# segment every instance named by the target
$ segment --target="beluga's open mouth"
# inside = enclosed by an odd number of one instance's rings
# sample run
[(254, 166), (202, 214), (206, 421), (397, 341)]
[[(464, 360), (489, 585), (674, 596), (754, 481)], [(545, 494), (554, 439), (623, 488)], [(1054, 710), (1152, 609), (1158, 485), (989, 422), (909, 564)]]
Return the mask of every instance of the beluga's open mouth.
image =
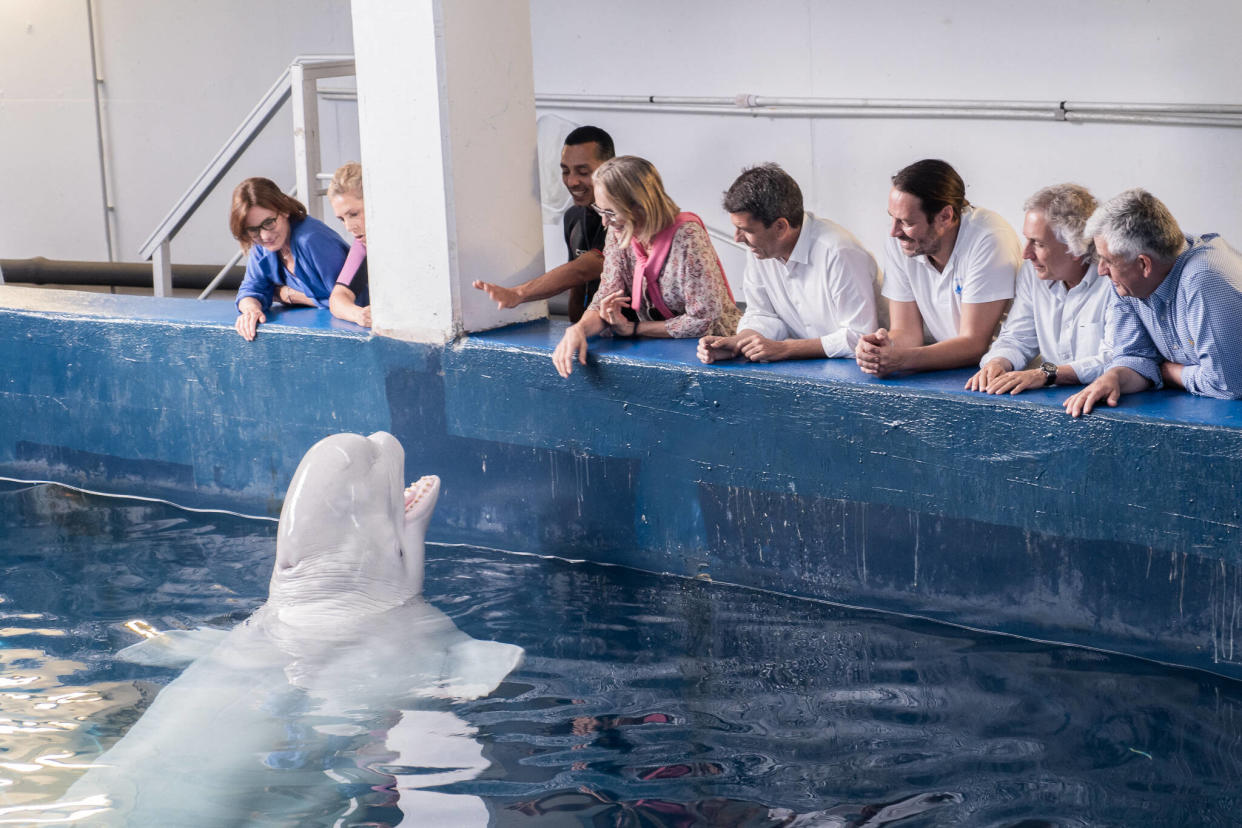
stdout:
[(416, 514), (429, 508), (434, 507), (440, 484), (439, 476), (431, 475), (426, 475), (411, 483), (404, 491), (404, 507), (407, 515), (412, 513)]

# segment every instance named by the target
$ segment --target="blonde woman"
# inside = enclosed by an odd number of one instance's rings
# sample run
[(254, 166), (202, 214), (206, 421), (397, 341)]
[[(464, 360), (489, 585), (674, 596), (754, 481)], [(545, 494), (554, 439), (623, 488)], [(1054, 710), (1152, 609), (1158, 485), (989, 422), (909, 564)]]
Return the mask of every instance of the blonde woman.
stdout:
[(329, 301), (330, 312), (335, 316), (367, 328), (372, 327), (366, 256), (366, 237), (362, 174), (361, 164), (349, 161), (334, 173), (327, 193), (335, 215), (354, 238), (343, 267), (332, 290)]
[(741, 315), (733, 300), (717, 256), (701, 220), (694, 214), (681, 212), (665, 191), (659, 173), (649, 161), (633, 156), (619, 156), (604, 163), (594, 173), (595, 202), (593, 206), (608, 229), (600, 289), (580, 320), (567, 329), (552, 358), (560, 376), (569, 377), (575, 360), (585, 366), (589, 337), (606, 331), (617, 337), (696, 338), (706, 335), (732, 336)]

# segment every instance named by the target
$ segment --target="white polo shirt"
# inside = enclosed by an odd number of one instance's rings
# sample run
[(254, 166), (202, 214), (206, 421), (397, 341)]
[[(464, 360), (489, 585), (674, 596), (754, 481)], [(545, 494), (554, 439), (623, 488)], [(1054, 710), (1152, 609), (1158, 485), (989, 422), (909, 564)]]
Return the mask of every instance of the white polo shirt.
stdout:
[(906, 257), (896, 239), (890, 236), (886, 241), (886, 269), (883, 295), (893, 301), (915, 302), (933, 342), (958, 337), (962, 303), (981, 303), (1014, 298), (1016, 274), (1022, 262), (1021, 247), (1017, 235), (1004, 219), (992, 211), (977, 207), (968, 207), (962, 214), (961, 223), (954, 247), (943, 271), (937, 271), (924, 255)]
[(1112, 350), (1106, 335), (1106, 317), (1114, 292), (1110, 280), (1099, 275), (1096, 265), (1092, 265), (1080, 283), (1067, 292), (1063, 282), (1039, 279), (1029, 261), (1024, 263), (1019, 275), (1015, 300), (999, 336), (979, 363), (981, 367), (994, 358), (1006, 358), (1017, 371), (1023, 369), (1037, 353), (1046, 361), (1056, 364), (1069, 364), (1082, 384), (1090, 383), (1101, 375), (1111, 360)]
[(859, 338), (877, 328), (877, 265), (874, 258), (849, 231), (835, 223), (805, 212), (797, 242), (786, 263), (774, 258), (760, 260), (752, 254), (748, 256), (744, 276), (746, 311), (738, 325), (739, 331), (748, 329), (774, 340), (819, 338), (827, 357), (852, 357)]

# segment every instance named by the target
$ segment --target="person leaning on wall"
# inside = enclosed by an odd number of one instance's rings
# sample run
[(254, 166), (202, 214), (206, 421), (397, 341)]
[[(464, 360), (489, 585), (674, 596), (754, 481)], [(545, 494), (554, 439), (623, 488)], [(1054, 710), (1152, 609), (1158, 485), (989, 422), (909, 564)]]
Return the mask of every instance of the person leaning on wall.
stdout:
[(569, 326), (553, 354), (554, 365), (562, 377), (570, 376), (575, 359), (585, 366), (588, 349), (587, 338), (607, 330), (612, 336), (629, 337), (695, 338), (706, 335), (733, 335), (740, 315), (705, 227), (697, 215), (682, 212), (666, 193), (659, 173), (649, 161), (633, 156), (620, 156), (602, 164), (593, 175), (596, 209), (608, 229), (600, 289), (578, 323)]
[(594, 297), (603, 268), (603, 253), (607, 229), (591, 206), (594, 202), (593, 174), (600, 165), (615, 156), (613, 140), (607, 132), (596, 126), (581, 126), (570, 132), (565, 139), (560, 162), (561, 179), (573, 202), (563, 215), (564, 236), (568, 258), (567, 262), (535, 278), (511, 288), (480, 280), (473, 281), (472, 286), (487, 293), (500, 309), (511, 308), (523, 303), (550, 298), (568, 290), (568, 315), (571, 322), (577, 322)]
[(750, 250), (743, 279), (747, 306), (736, 334), (730, 337), (703, 336), (696, 353), (704, 364), (740, 356), (756, 362), (833, 357), (853, 357), (859, 338), (877, 329), (877, 266), (874, 258), (849, 231), (839, 225), (804, 211), (802, 192), (794, 179), (776, 164), (764, 164), (744, 170), (725, 193), (722, 204), (735, 228), (735, 239)]
[(361, 164), (349, 161), (335, 172), (328, 188), (327, 194), (335, 215), (354, 238), (343, 267), (329, 296), (329, 308), (334, 316), (368, 328), (372, 325), (369, 297), (364, 197)]
[[(1094, 241), (1082, 233), (1098, 202), (1087, 190), (1076, 184), (1068, 183), (1043, 188), (1025, 202), (1023, 231), (1027, 240), (1022, 254), (1026, 261), (1019, 273), (1015, 300), (999, 336), (980, 361), (980, 370), (966, 382), (966, 389), (993, 394), (1017, 394), (1026, 389), (1046, 386), (1087, 384), (1097, 379), (1112, 356), (1105, 334), (1105, 324), (1113, 293), (1109, 280), (1099, 274), (1094, 259)], [(1023, 370), (1038, 353), (1043, 358), (1039, 367)]]
[(1100, 272), (1111, 280), (1115, 293), (1110, 311), (1109, 334), (1114, 351), (1108, 367), (1098, 379), (1066, 400), (1063, 407), (1074, 417), (1089, 413), (1099, 401), (1115, 407), (1122, 395), (1166, 386), (1220, 399), (1242, 399), (1242, 255), (1217, 235), (1186, 236), (1166, 206), (1148, 191), (1135, 188), (1122, 193), (1097, 208), (1083, 231), (1094, 239)]
[[(860, 338), (855, 357), (862, 372), (881, 377), (900, 372), (941, 370), (974, 366), (987, 350), (1015, 288), (1015, 278), (1021, 262), (1021, 246), (1013, 229), (996, 213), (970, 204), (965, 195), (965, 183), (951, 165), (939, 159), (925, 159), (906, 166), (893, 177), (888, 204), (891, 226), (885, 249), (885, 279), (882, 295), (889, 299), (890, 329), (881, 328)], [(931, 344), (925, 344), (924, 328), (931, 336)]]
[(265, 178), (249, 178), (240, 183), (233, 193), (229, 229), (248, 254), (245, 274), (237, 296), (238, 319), (235, 324), (236, 331), (249, 342), (255, 339), (258, 325), (267, 321), (266, 315), (275, 300), (287, 305), (305, 305), (326, 308), (334, 284), (344, 264), (348, 249), (338, 234), (320, 221), (308, 215), (303, 204), (282, 192), (273, 181)]

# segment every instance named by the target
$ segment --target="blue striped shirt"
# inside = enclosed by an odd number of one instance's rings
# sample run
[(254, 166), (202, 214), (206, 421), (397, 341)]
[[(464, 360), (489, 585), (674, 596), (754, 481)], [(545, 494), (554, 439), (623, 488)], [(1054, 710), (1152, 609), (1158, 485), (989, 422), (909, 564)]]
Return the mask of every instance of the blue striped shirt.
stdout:
[(1188, 392), (1221, 399), (1242, 399), (1242, 256), (1214, 233), (1197, 238), (1187, 237), (1189, 247), (1178, 257), (1168, 275), (1152, 295), (1144, 299), (1113, 295), (1111, 331), (1115, 352), (1109, 368), (1121, 366), (1134, 370), (1160, 388), (1162, 384), (1160, 366), (1165, 361), (1184, 365), (1182, 380)]

